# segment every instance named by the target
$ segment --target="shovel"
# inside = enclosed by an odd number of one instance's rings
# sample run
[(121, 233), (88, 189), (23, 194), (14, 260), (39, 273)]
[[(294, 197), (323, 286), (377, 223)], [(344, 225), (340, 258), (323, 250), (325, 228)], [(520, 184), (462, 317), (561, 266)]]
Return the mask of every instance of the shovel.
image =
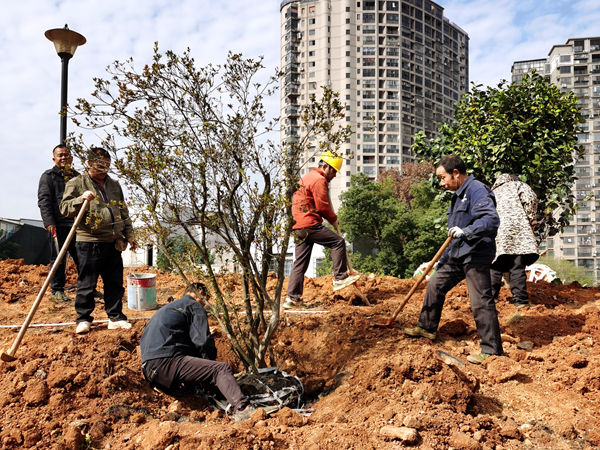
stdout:
[(26, 318), (20, 330), (11, 347), (8, 351), (2, 351), (0, 354), (0, 358), (2, 361), (9, 362), (16, 360), (15, 354), (19, 346), (28, 327), (31, 322), (40, 302), (57, 270), (59, 265), (66, 253), (77, 228), (88, 206), (89, 200), (85, 200), (64, 243), (62, 248), (55, 261)]
[(375, 326), (382, 328), (387, 328), (391, 326), (394, 322), (397, 316), (402, 310), (414, 292), (421, 283), (423, 281), (449, 245), (452, 239), (450, 236), (449, 236), (438, 251), (433, 258), (429, 263), (426, 268), (409, 291), (403, 300), (386, 323), (376, 323)]

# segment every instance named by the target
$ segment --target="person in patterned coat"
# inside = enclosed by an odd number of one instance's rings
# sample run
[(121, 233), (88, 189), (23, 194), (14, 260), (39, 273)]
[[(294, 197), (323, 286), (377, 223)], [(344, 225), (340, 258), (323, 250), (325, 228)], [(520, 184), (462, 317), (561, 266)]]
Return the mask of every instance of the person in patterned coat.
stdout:
[(513, 297), (516, 306), (529, 306), (529, 299), (526, 287), (526, 278), (525, 267), (535, 262), (539, 258), (537, 240), (533, 231), (536, 225), (536, 218), (538, 198), (531, 188), (525, 183), (520, 181), (515, 174), (500, 174), (492, 187), (497, 203), (496, 209), (500, 218), (500, 224), (496, 238), (496, 257), (491, 267), (492, 292), (494, 299), (498, 297), (502, 282), (502, 274), (508, 272), (510, 277), (509, 284)]

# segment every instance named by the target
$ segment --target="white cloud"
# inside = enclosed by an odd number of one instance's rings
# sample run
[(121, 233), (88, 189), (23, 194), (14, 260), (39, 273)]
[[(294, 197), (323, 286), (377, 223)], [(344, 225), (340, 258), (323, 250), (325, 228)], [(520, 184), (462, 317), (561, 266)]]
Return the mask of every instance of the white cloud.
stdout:
[[(133, 56), (137, 67), (150, 60), (154, 41), (159, 41), (161, 50), (171, 49), (179, 53), (189, 46), (198, 64), (223, 63), (228, 50), (243, 53), (245, 57), (264, 56), (269, 76), (279, 64), (280, 48), (279, 0), (258, 1), (236, 0), (223, 1), (205, 0), (54, 0), (29, 0), (16, 2), (3, 1), (0, 17), (0, 45), (4, 51), (0, 81), (0, 117), (2, 124), (0, 131), (0, 216), (38, 218), (39, 214), (36, 204), (37, 183), (41, 172), (51, 166), (50, 150), (59, 140), (60, 62), (51, 43), (43, 36), (46, 29), (62, 27), (67, 22), (70, 28), (85, 35), (89, 42), (79, 49), (69, 65), (69, 100), (72, 105), (77, 97), (87, 97), (92, 89), (92, 77), (105, 75), (105, 67), (112, 62)], [(438, 0), (448, 18), (469, 33), (470, 39), (470, 79), (478, 83), (495, 85), (503, 78), (509, 78), (511, 65), (515, 60), (544, 58), (554, 44), (561, 44), (571, 37), (599, 36), (600, 2), (594, 0)], [(274, 114), (278, 114), (278, 99), (271, 99), (268, 104)]]

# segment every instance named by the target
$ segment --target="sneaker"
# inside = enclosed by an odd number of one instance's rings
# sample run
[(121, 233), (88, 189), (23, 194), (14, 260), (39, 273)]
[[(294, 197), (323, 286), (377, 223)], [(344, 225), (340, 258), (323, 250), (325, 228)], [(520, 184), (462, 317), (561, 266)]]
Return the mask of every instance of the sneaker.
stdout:
[(404, 333), (409, 336), (412, 337), (423, 337), (432, 341), (436, 339), (436, 333), (434, 332), (429, 332), (426, 330), (418, 326), (414, 326), (416, 327), (406, 328), (404, 329)]
[(70, 302), (71, 299), (62, 291), (56, 291), (52, 293), (52, 295), (56, 301), (65, 302)]
[(108, 324), (108, 329), (112, 330), (115, 329), (129, 329), (132, 327), (131, 323), (127, 322), (127, 320), (121, 320), (113, 321), (109, 319)]
[(357, 281), (360, 277), (361, 276), (357, 274), (357, 275), (348, 276), (347, 278), (340, 280), (334, 280), (333, 283), (333, 291), (341, 290), (342, 289), (349, 286)]
[(307, 308), (311, 307), (309, 305), (299, 300), (300, 301), (295, 301), (288, 297), (287, 296), (283, 306), (284, 309), (292, 309)]
[(90, 322), (84, 321), (77, 323), (76, 332), (75, 330), (76, 334), (85, 334), (89, 332), (90, 330), (91, 325)]
[(250, 418), (253, 413), (257, 410), (257, 409), (253, 406), (249, 404), (244, 407), (244, 408), (239, 410), (234, 413), (232, 417), (234, 422), (237, 422), (244, 421)]
[(476, 354), (471, 354), (467, 356), (467, 361), (474, 364), (480, 364), (487, 359), (490, 355), (485, 353), (478, 353)]

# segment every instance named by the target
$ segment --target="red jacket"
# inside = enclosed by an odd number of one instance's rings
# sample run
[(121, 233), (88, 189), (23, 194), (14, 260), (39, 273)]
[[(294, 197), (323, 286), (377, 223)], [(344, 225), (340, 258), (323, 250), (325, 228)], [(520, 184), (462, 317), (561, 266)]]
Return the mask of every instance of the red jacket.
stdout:
[(292, 200), (292, 215), (295, 222), (293, 229), (302, 229), (322, 223), (324, 217), (332, 224), (338, 219), (329, 201), (328, 190), (328, 181), (324, 173), (319, 168), (314, 168), (311, 172), (302, 177), (299, 188), (294, 194)]

